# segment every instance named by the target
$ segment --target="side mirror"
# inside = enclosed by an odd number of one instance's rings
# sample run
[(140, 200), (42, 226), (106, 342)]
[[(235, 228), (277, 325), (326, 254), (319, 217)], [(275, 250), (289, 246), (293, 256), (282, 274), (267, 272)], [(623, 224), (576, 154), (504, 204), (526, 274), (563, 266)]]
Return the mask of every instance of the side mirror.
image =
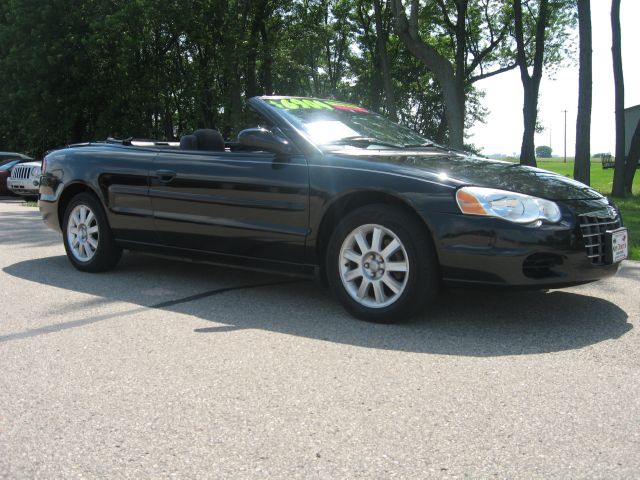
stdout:
[(249, 128), (241, 131), (238, 135), (238, 141), (240, 146), (252, 149), (263, 150), (281, 154), (288, 154), (294, 151), (289, 141), (276, 135), (269, 130), (257, 128)]

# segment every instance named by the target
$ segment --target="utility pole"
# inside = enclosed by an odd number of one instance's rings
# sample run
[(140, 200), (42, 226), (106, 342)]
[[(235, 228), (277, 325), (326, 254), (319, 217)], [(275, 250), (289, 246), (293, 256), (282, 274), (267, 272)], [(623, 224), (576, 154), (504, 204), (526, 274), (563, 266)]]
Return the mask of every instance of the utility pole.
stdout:
[(566, 109), (562, 111), (564, 114), (564, 163), (566, 163), (567, 159), (567, 111)]

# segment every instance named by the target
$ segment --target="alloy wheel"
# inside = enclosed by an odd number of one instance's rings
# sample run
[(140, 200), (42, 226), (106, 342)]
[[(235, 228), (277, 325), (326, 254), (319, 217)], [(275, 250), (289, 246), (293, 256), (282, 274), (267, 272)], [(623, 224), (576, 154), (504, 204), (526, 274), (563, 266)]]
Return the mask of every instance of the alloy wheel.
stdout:
[(80, 204), (73, 209), (69, 217), (67, 228), (67, 238), (71, 253), (78, 261), (87, 262), (93, 258), (99, 245), (99, 229), (97, 219), (93, 211), (86, 205)]
[(339, 270), (342, 283), (349, 295), (358, 303), (369, 308), (384, 308), (396, 302), (405, 290), (409, 276), (409, 259), (405, 248), (401, 240), (394, 232), (383, 226), (375, 224), (360, 225), (347, 236), (342, 244), (339, 257)]

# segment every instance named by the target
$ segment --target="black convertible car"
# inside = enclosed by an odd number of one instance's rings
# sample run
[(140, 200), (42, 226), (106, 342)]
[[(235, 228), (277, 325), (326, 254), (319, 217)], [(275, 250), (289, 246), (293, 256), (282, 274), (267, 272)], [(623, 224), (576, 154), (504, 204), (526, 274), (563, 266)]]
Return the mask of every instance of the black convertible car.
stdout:
[(433, 298), (442, 284), (555, 288), (594, 281), (614, 274), (627, 254), (628, 236), (616, 207), (606, 198), (585, 185), (544, 170), (474, 157), (436, 144), (368, 110), (338, 101), (293, 97), (253, 97), (247, 104), (255, 119), (232, 141), (225, 141), (216, 130), (199, 130), (175, 143), (123, 140), (73, 145), (46, 155), (40, 191), (40, 209), (47, 225), (61, 232), (70, 262), (79, 270), (95, 272), (114, 268), (124, 248), (256, 269), (265, 269), (324, 279), (349, 312), (357, 317), (374, 321), (392, 322), (416, 313)]

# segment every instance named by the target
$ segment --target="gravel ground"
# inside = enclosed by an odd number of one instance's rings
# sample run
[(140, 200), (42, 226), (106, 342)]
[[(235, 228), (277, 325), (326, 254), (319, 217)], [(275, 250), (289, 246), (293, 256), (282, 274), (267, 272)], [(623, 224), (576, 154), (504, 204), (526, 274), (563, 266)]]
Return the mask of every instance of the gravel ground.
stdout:
[(46, 230), (36, 210), (11, 201), (0, 203), (0, 478), (455, 478), (640, 478), (640, 262), (626, 262), (617, 277), (592, 285), (547, 292), (447, 291), (422, 317), (402, 325), (373, 325), (351, 319), (325, 290), (308, 281), (159, 259), (130, 253), (113, 272), (95, 275), (76, 272), (65, 259), (60, 234)]

